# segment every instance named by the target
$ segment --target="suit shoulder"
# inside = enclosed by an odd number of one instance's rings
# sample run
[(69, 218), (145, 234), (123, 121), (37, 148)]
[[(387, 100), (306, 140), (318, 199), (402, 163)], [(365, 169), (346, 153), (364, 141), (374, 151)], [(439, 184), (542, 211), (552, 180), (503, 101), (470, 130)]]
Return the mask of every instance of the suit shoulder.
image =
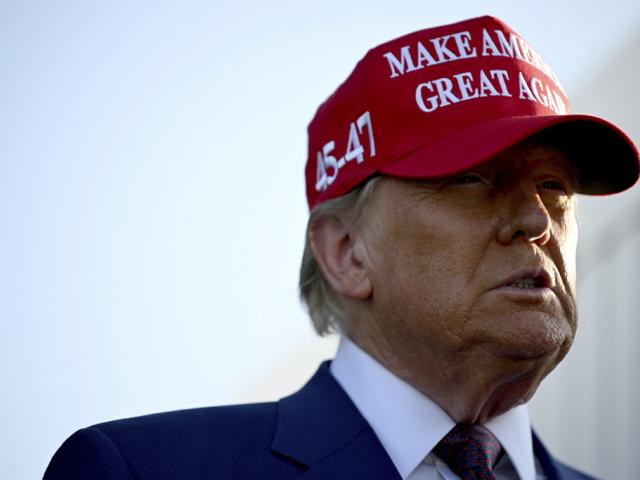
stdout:
[(124, 455), (136, 458), (160, 455), (175, 455), (177, 449), (192, 460), (200, 453), (236, 448), (249, 452), (250, 445), (270, 445), (276, 427), (277, 411), (277, 403), (254, 404), (210, 407), (159, 413), (124, 419), (98, 424), (92, 427), (110, 438), (122, 451)]
[[(289, 478), (288, 474), (298, 470), (296, 466), (284, 462), (273, 454), (270, 447), (275, 433), (277, 418), (277, 403), (251, 404), (201, 408), (159, 413), (101, 423), (75, 433), (66, 441), (53, 458), (45, 480), (92, 478), (97, 480), (108, 479), (151, 478), (155, 479), (238, 478), (252, 478), (255, 472), (244, 471), (251, 465), (260, 465), (262, 470), (274, 473), (274, 478)], [(67, 472), (60, 465), (73, 465), (86, 450), (94, 453), (86, 459), (87, 468), (99, 469), (104, 462), (109, 476), (100, 476), (96, 474), (73, 476), (56, 472)], [(112, 463), (120, 465), (118, 473), (111, 474)]]
[(131, 473), (125, 460), (118, 448), (109, 437), (96, 429), (90, 427), (79, 430), (69, 437), (60, 447), (54, 455), (44, 474), (43, 480), (77, 480), (90, 478), (98, 480), (132, 479)]
[(275, 422), (277, 403), (257, 403), (255, 404), (232, 405), (197, 408), (157, 413), (122, 419), (96, 424), (91, 427), (111, 436), (129, 435), (133, 433), (137, 436), (144, 435), (155, 435), (165, 433), (178, 434), (186, 430), (191, 433), (213, 428), (217, 430), (235, 426), (239, 423), (257, 428), (270, 426)]

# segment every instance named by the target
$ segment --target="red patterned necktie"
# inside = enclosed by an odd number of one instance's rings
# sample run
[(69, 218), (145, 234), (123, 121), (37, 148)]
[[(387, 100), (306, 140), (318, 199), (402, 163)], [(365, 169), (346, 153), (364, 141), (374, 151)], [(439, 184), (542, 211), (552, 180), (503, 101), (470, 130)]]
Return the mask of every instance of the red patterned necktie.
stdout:
[(433, 451), (463, 480), (495, 480), (495, 476), (491, 471), (501, 451), (501, 446), (495, 437), (486, 429), (480, 425), (468, 424), (458, 424), (439, 442)]

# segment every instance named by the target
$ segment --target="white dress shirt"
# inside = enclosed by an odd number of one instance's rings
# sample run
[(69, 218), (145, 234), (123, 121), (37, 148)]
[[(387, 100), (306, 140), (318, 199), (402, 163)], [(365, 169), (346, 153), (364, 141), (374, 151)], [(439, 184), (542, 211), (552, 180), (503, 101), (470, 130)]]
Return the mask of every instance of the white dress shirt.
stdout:
[[(438, 443), (457, 423), (432, 400), (393, 374), (344, 336), (340, 340), (337, 354), (330, 367), (332, 375), (346, 392), (365, 419), (370, 424), (403, 480), (454, 480), (459, 478), (432, 450)], [(526, 405), (521, 405), (483, 424), (498, 440), (506, 453), (493, 469), (499, 480), (545, 480), (539, 464), (534, 460), (530, 423)]]

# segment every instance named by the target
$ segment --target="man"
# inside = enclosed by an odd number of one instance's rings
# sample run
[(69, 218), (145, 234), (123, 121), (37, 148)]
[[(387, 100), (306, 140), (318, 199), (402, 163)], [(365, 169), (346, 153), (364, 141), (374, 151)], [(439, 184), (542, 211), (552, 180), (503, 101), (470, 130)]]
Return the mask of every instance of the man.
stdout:
[(529, 45), (497, 18), (483, 17), (410, 34), (371, 49), (348, 78), (319, 109), (309, 128), (309, 158), (306, 171), (307, 193), (311, 213), (301, 274), (301, 292), (319, 334), (334, 329), (344, 334), (335, 360), (325, 363), (302, 390), (276, 403), (198, 409), (110, 422), (78, 431), (56, 453), (45, 475), (45, 479), (352, 479), (573, 479), (590, 478), (554, 460), (531, 431), (526, 405), (541, 381), (568, 352), (576, 331), (575, 260), (577, 237), (575, 194), (611, 194), (631, 187), (639, 177), (639, 154), (630, 140), (612, 124), (590, 116), (568, 115), (569, 101), (551, 70)]

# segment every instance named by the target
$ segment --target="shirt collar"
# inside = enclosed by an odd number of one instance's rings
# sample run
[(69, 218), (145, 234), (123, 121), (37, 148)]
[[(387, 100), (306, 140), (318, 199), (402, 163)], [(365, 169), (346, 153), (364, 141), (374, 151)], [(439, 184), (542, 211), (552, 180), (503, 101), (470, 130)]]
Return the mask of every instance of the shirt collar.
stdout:
[[(394, 375), (343, 335), (340, 341), (337, 353), (329, 368), (332, 374), (373, 429), (395, 466), (403, 480), (410, 475), (437, 444), (455, 425), (455, 421), (433, 401), (406, 382)], [(498, 440), (505, 450), (522, 480), (535, 479), (535, 471), (530, 424), (526, 405), (521, 405), (483, 424)]]

